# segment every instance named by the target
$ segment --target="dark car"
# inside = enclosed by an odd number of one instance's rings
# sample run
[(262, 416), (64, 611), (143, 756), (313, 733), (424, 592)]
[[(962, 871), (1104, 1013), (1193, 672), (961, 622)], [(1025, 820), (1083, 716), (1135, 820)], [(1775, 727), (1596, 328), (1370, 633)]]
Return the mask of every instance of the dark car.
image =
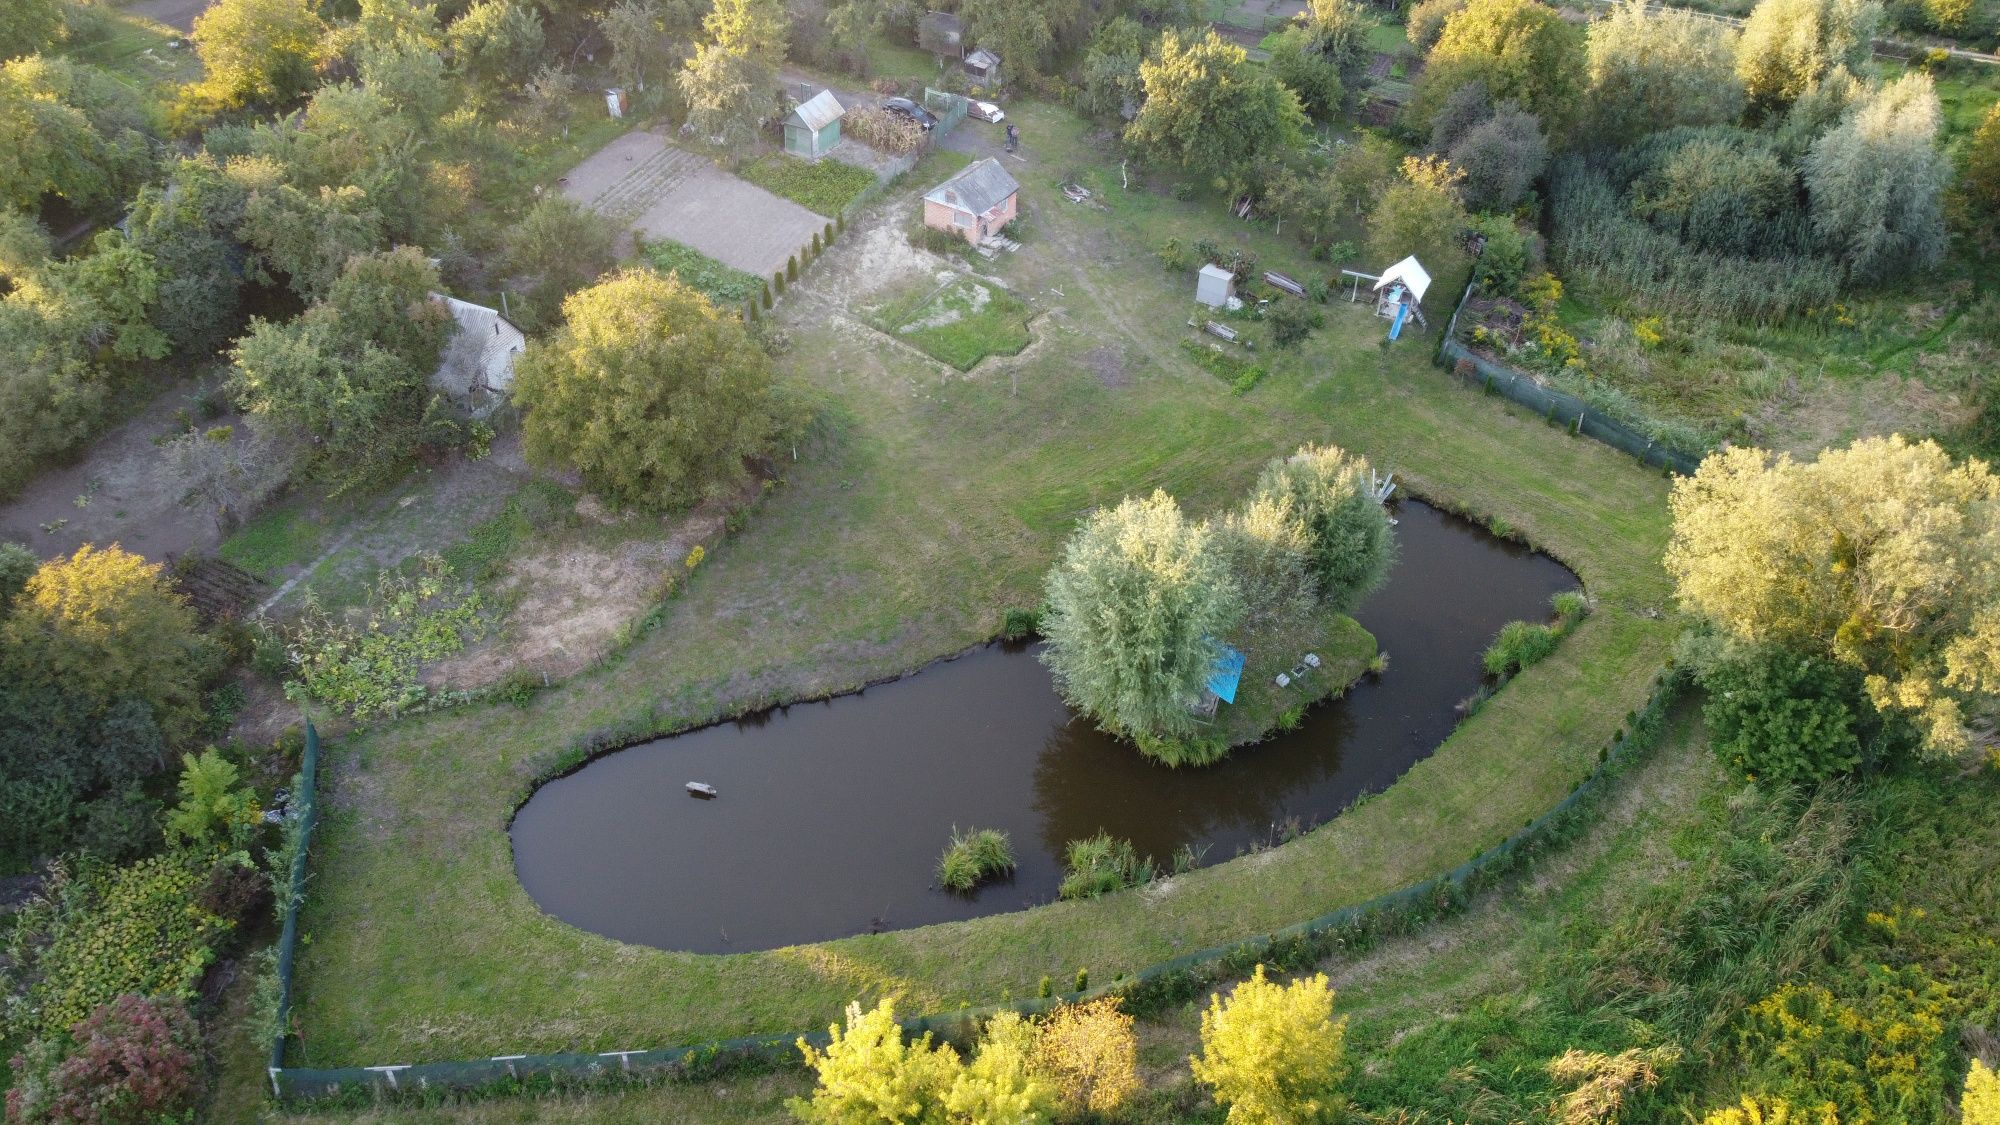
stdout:
[(935, 115), (906, 97), (893, 97), (884, 100), (880, 106), (883, 110), (914, 122), (927, 132), (931, 130), (937, 122)]

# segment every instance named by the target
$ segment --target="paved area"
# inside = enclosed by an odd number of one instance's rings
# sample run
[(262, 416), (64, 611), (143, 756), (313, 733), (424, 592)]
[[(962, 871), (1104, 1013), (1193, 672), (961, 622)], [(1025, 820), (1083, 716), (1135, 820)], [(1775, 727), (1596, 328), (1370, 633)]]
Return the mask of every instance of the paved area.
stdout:
[(184, 34), (190, 32), (194, 20), (212, 4), (213, 0), (141, 0), (123, 7), (126, 12), (166, 25)]
[(718, 169), (708, 158), (676, 147), (657, 134), (636, 131), (618, 138), (574, 168), (561, 181), (565, 195), (648, 237), (672, 239), (739, 270), (764, 277), (784, 268), (789, 257), (807, 245), (830, 219)]

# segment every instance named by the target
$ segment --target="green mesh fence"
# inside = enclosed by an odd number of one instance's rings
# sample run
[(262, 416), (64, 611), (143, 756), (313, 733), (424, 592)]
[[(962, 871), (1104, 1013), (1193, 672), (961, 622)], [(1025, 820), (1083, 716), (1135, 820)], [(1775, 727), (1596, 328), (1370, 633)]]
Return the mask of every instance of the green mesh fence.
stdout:
[[(928, 1033), (962, 1043), (971, 1040), (983, 1023), (1004, 1010), (1034, 1016), (1060, 1005), (1116, 994), (1137, 1002), (1186, 996), (1213, 980), (1246, 972), (1261, 960), (1302, 966), (1366, 933), (1418, 924), (1465, 901), (1475, 880), (1504, 874), (1518, 854), (1547, 840), (1604, 781), (1608, 769), (1649, 748), (1663, 727), (1665, 713), (1684, 683), (1671, 671), (1656, 680), (1650, 699), (1611, 743), (1599, 765), (1551, 809), (1508, 838), (1449, 871), (1422, 882), (1273, 931), (1185, 954), (1086, 990), (915, 1017), (899, 1021), (911, 1037)], [(733, 1038), (693, 1046), (593, 1053), (497, 1055), (486, 1059), (336, 1068), (283, 1067), (275, 1044), (271, 1079), (278, 1098), (325, 1099), (354, 1095), (497, 1088), (540, 1080), (571, 1083), (599, 1080), (694, 1077), (743, 1061), (796, 1062), (798, 1038), (824, 1048), (829, 1038), (822, 1026), (804, 1033)], [(288, 912), (281, 963), (289, 996), (289, 955), (294, 926)]]
[(299, 776), (288, 815), (297, 819), (286, 828), (296, 841), (292, 856), (277, 955), (279, 993), (276, 1017), (277, 1030), (272, 1043), (269, 1066), (274, 1093), (283, 1098), (285, 1090), (281, 1077), (284, 1068), (287, 1027), (292, 997), (299, 908), (303, 901), (308, 855), (317, 816), (316, 782), (320, 741), (313, 723), (308, 717), (305, 722), (305, 743)]
[(933, 143), (947, 135), (961, 123), (967, 115), (971, 103), (963, 96), (926, 87), (923, 98), (924, 107), (938, 118), (929, 134)]
[(1538, 383), (1532, 376), (1469, 349), (1455, 336), (1458, 318), (1476, 283), (1468, 283), (1443, 334), (1436, 354), (1439, 364), (1488, 391), (1502, 396), (1575, 433), (1619, 449), (1647, 465), (1666, 469), (1681, 475), (1693, 475), (1701, 459), (1670, 448), (1574, 396)]

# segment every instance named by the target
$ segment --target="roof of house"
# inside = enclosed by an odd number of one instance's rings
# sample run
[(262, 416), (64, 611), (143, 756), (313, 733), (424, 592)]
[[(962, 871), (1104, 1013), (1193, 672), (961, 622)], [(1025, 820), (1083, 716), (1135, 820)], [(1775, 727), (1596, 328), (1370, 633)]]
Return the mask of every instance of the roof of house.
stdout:
[(807, 128), (816, 132), (842, 117), (846, 110), (834, 96), (831, 90), (822, 90), (817, 94), (798, 105), (789, 117), (796, 120)]
[(445, 303), (457, 323), (457, 329), (441, 355), (439, 367), (432, 377), (433, 383), (455, 394), (463, 395), (475, 390), (505, 391), (511, 386), (514, 365), (525, 344), (525, 335), (497, 310), (432, 292), (431, 297)]
[(920, 18), (920, 23), (927, 24), (948, 35), (955, 41), (963, 32), (964, 26), (962, 20), (955, 14), (936, 11), (930, 11)]
[(1246, 663), (1244, 653), (1224, 645), (1214, 664), (1206, 684), (1207, 689), (1223, 702), (1233, 704)]
[(1001, 59), (989, 49), (982, 47), (975, 50), (966, 56), (965, 61), (968, 65), (974, 66), (984, 69), (989, 69), (999, 65)]
[(1393, 265), (1380, 276), (1373, 288), (1378, 291), (1398, 281), (1406, 285), (1416, 302), (1420, 303), (1431, 281), (1431, 277), (1414, 256), (1409, 256)]
[(981, 215), (1004, 203), (1019, 190), (1019, 184), (995, 159), (989, 157), (970, 165), (928, 192), (924, 198), (928, 201)]

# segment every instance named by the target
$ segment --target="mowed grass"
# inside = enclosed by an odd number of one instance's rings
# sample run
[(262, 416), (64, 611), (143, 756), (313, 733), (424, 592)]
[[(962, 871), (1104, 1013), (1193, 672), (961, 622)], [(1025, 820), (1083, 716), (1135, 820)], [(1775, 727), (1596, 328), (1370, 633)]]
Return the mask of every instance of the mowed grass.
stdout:
[(738, 170), (738, 176), (775, 194), (791, 200), (824, 217), (838, 216), (876, 180), (872, 171), (831, 159), (808, 161), (782, 152), (761, 157)]
[[(850, 326), (812, 320), (810, 302), (789, 305), (787, 368), (813, 387), (825, 409), (819, 429), (747, 528), (714, 553), (652, 631), (621, 659), (540, 696), (529, 708), (481, 707), (411, 719), (335, 742), (326, 773), (328, 804), (306, 904), (293, 1065), (343, 1065), (662, 1045), (822, 1025), (852, 999), (897, 994), (907, 1012), (990, 1002), (1085, 968), (1099, 981), (1187, 951), (1279, 927), (1431, 876), (1515, 831), (1570, 790), (1649, 689), (1676, 627), (1651, 615), (1667, 604), (1665, 480), (1617, 453), (1503, 406), (1430, 366), (1428, 338), (1381, 347), (1382, 323), (1358, 308), (1330, 306), (1327, 327), (1298, 350), (1277, 355), (1257, 394), (1237, 397), (1178, 348), (1193, 281), (1161, 270), (1151, 250), (1169, 233), (1252, 247), (1269, 266), (1303, 271), (1310, 264), (1289, 240), (1226, 219), (1218, 203), (1123, 191), (1089, 146), (1090, 127), (1055, 109), (1021, 103), (1030, 158), (1018, 173), (1042, 239), (998, 265), (1016, 290), (1050, 302), (1044, 345), (991, 371), (941, 381), (934, 366), (896, 349), (858, 345)], [(1601, 607), (1550, 658), (1519, 676), (1428, 759), (1377, 798), (1277, 851), (1178, 877), (1168, 893), (1124, 894), (925, 928), (724, 958), (632, 947), (579, 931), (541, 913), (515, 880), (506, 830), (511, 810), (562, 750), (594, 730), (672, 730), (784, 700), (847, 690), (991, 637), (1005, 607), (1035, 603), (1041, 578), (1079, 514), (1128, 494), (1167, 488), (1199, 515), (1236, 503), (1265, 461), (1310, 440), (1359, 449), (1418, 494), (1507, 522), (1579, 572)], [(1070, 207), (1054, 189), (1073, 167), (1085, 167), (1106, 208)], [(912, 184), (867, 221), (898, 223), (920, 187)], [(828, 254), (831, 267), (864, 240), (849, 235)]]
[(881, 308), (870, 320), (881, 330), (964, 372), (989, 355), (1018, 355), (1032, 339), (1026, 324), (1032, 312), (1025, 303), (1004, 289), (967, 278), (951, 282), (934, 290), (923, 290)]

